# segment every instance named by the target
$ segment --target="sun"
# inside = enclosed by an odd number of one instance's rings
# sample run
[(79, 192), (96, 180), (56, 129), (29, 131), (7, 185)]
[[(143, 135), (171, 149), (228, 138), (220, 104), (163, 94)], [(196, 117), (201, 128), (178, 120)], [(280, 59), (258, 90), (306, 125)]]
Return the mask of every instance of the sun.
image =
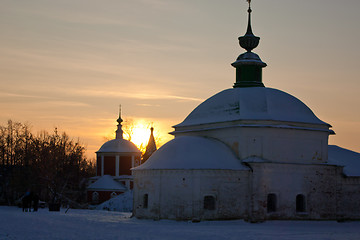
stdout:
[(126, 120), (124, 123), (124, 137), (134, 143), (139, 149), (139, 150), (144, 151), (147, 145), (150, 135), (150, 123), (142, 119), (138, 119), (140, 120)]

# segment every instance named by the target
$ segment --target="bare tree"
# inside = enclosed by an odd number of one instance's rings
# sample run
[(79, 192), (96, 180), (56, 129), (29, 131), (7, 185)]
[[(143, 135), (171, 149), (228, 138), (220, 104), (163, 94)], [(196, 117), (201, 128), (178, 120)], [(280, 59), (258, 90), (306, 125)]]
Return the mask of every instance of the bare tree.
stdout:
[(53, 201), (57, 195), (66, 194), (70, 197), (77, 195), (82, 186), (80, 186), (84, 178), (94, 175), (95, 171), (95, 166), (85, 158), (85, 147), (78, 142), (72, 139), (64, 132), (59, 134), (55, 127), (53, 134), (43, 131), (36, 135), (32, 134), (28, 125), (10, 121), (9, 119), (7, 126), (0, 126), (0, 201), (5, 200), (9, 203), (13, 202), (22, 193), (28, 188), (41, 193), (44, 200), (48, 200), (50, 194)]
[(124, 120), (124, 123), (122, 127), (123, 132), (125, 136), (124, 136), (127, 140), (131, 141), (132, 136), (134, 132), (134, 130), (136, 127), (134, 120), (130, 118), (128, 118)]

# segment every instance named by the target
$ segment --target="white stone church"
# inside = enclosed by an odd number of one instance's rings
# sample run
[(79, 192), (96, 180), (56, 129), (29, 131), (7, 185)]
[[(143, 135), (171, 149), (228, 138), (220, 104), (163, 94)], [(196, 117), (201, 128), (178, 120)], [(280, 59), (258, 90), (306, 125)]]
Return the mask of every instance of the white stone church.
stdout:
[(265, 87), (262, 81), (262, 68), (267, 66), (252, 50), (257, 47), (260, 39), (251, 32), (251, 10), (249, 5), (248, 16), (248, 28), (246, 34), (239, 38), (240, 46), (246, 50), (232, 65), (236, 70), (236, 81), (233, 88), (222, 91), (203, 102), (190, 113), (182, 123), (175, 125), (172, 134), (176, 137), (160, 148), (143, 164), (133, 169), (134, 185), (134, 216), (139, 218), (189, 220), (224, 219), (244, 219), (254, 222), (270, 219), (334, 219), (339, 220), (360, 219), (360, 154), (335, 146), (328, 145), (328, 137), (334, 133), (329, 124), (319, 119), (302, 101), (283, 91)]

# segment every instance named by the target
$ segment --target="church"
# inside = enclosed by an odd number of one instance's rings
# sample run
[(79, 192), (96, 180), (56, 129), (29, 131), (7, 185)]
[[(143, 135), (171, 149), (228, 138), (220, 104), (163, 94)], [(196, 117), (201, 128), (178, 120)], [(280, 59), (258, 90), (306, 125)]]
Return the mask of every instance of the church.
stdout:
[(337, 220), (360, 219), (360, 154), (337, 146), (328, 145), (329, 136), (335, 134), (330, 124), (321, 120), (299, 99), (281, 90), (265, 87), (262, 78), (262, 69), (267, 66), (253, 50), (258, 46), (260, 38), (254, 35), (252, 30), (250, 1), (249, 0), (247, 33), (239, 39), (239, 45), (247, 51), (238, 57), (232, 65), (236, 70), (236, 78), (233, 88), (224, 90), (207, 99), (193, 110), (181, 123), (174, 126), (174, 138), (159, 149), (143, 164), (132, 169), (134, 181), (134, 198), (133, 215), (138, 218), (188, 220), (199, 221), (203, 220), (242, 219), (253, 222), (259, 222), (271, 219), (318, 220)]
[(89, 185), (87, 188), (87, 202), (94, 204), (98, 204), (108, 200), (118, 195), (133, 189), (133, 178), (130, 169), (138, 166), (149, 158), (153, 152), (157, 150), (154, 136), (153, 135), (153, 127), (151, 127), (151, 131), (149, 141), (143, 156), (140, 150), (136, 146), (135, 144), (130, 141), (123, 138), (121, 111), (120, 108), (119, 113), (117, 129), (115, 132), (115, 139), (105, 142), (96, 153), (96, 176), (89, 178)]

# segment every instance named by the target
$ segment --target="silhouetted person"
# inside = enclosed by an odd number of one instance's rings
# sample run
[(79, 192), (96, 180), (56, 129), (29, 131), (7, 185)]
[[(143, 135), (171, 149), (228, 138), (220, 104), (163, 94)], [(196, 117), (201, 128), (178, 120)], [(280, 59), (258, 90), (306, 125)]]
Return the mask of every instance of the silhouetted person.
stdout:
[(33, 194), (32, 199), (33, 206), (33, 210), (35, 213), (38, 209), (39, 201), (39, 196), (37, 194)]
[(29, 211), (30, 213), (31, 209), (32, 197), (32, 192), (28, 191), (27, 191), (24, 196), (23, 195), (22, 202), (23, 212), (27, 212)]

